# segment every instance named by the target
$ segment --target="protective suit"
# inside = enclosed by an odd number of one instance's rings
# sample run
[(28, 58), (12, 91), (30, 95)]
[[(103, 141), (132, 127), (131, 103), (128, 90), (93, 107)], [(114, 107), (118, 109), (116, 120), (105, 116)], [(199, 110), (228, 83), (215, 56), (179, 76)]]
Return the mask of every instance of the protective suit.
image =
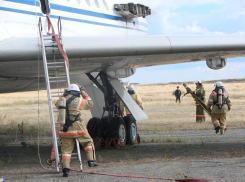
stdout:
[[(214, 128), (216, 131), (216, 133), (218, 133), (220, 129), (220, 133), (223, 134), (226, 128), (226, 113), (230, 110), (232, 105), (230, 100), (228, 92), (225, 89), (222, 82), (216, 82), (215, 85), (215, 90), (212, 91), (209, 97), (207, 106), (211, 111), (211, 106), (212, 108), (212, 117), (211, 115), (213, 126), (214, 124)], [(219, 104), (219, 98), (221, 102), (220, 106)], [(219, 94), (219, 90), (221, 91)]]
[[(195, 89), (194, 94), (198, 96), (204, 103), (206, 102), (205, 97), (205, 90), (201, 82), (202, 81), (197, 81), (195, 82), (196, 86), (196, 91)], [(201, 123), (205, 122), (205, 112), (203, 108), (199, 105), (200, 104), (196, 102), (196, 123)]]
[[(58, 133), (62, 140), (61, 151), (62, 156), (61, 157), (61, 161), (63, 172), (63, 176), (67, 178), (70, 167), (70, 164), (71, 154), (74, 148), (76, 138), (83, 147), (86, 153), (86, 156), (88, 161), (89, 167), (92, 167), (98, 165), (95, 161), (96, 157), (95, 156), (95, 150), (92, 138), (90, 136), (86, 127), (86, 125), (81, 118), (82, 112), (81, 114), (81, 110), (88, 110), (93, 106), (93, 102), (86, 92), (82, 89), (80, 93), (80, 88), (75, 84), (71, 84), (71, 88), (68, 87), (67, 91), (63, 94), (66, 99), (66, 103), (70, 98), (70, 102), (71, 103), (67, 104), (69, 115), (66, 111), (66, 123), (63, 127), (63, 130), (62, 130)], [(64, 129), (67, 124), (67, 120), (68, 118), (71, 122), (71, 126), (68, 126), (68, 130), (66, 132)], [(56, 107), (59, 108), (59, 99), (56, 103)]]

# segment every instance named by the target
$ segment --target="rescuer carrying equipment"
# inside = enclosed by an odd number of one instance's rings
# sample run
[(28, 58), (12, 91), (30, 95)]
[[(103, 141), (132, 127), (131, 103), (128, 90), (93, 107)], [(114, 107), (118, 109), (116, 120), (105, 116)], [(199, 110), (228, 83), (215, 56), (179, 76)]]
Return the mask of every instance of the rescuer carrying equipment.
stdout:
[(211, 93), (208, 100), (208, 102), (207, 107), (210, 111), (212, 106), (212, 115), (211, 117), (214, 128), (216, 135), (220, 130), (220, 134), (224, 134), (224, 133), (226, 129), (226, 113), (230, 110), (232, 105), (230, 100), (228, 92), (225, 89), (222, 82), (217, 82), (214, 84), (215, 88)]
[(183, 86), (186, 88), (187, 92), (187, 93), (184, 94), (183, 97), (188, 94), (191, 94), (192, 96), (195, 100), (204, 110), (205, 112), (206, 110), (206, 112), (211, 118), (211, 113), (212, 115), (211, 111), (206, 105), (201, 98), (199, 98), (196, 94), (195, 96), (194, 92), (188, 87), (187, 86), (184, 82)]
[(227, 103), (224, 101), (223, 103), (222, 95), (224, 95), (225, 89), (224, 91), (223, 84), (222, 82), (216, 82), (214, 86), (215, 86), (215, 90), (214, 90), (217, 94), (217, 102), (214, 101), (214, 104), (216, 104), (218, 108), (218, 109), (222, 109), (222, 106)]

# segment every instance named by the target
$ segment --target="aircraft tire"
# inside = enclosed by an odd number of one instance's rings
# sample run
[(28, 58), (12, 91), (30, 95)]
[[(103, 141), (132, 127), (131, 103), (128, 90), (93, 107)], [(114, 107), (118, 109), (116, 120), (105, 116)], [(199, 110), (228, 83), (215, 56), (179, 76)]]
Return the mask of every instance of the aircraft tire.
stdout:
[(91, 137), (92, 138), (96, 138), (98, 135), (98, 130), (99, 128), (102, 124), (102, 122), (100, 118), (94, 117), (92, 118), (88, 121), (87, 128), (89, 133)]
[(112, 118), (108, 127), (108, 131), (107, 136), (109, 138), (119, 138), (120, 140), (120, 145), (126, 145), (127, 139), (127, 132), (126, 125), (123, 119), (124, 118), (119, 117), (116, 117)]
[(133, 116), (126, 116), (122, 119), (124, 119), (126, 125), (127, 131), (127, 144), (131, 145), (135, 145), (137, 141), (137, 125), (135, 119), (134, 120)]

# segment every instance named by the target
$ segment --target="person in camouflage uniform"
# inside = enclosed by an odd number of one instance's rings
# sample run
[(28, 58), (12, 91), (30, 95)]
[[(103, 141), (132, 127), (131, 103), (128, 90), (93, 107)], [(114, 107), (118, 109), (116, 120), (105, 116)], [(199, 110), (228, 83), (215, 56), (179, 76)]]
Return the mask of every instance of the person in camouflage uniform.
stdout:
[[(143, 103), (140, 96), (138, 95), (140, 94), (135, 93), (134, 86), (135, 85), (131, 84), (128, 86), (128, 92), (133, 99), (139, 106), (143, 111), (144, 108)], [(121, 100), (120, 103), (120, 112), (123, 113), (124, 113), (124, 107), (126, 110), (126, 115), (131, 115), (130, 111), (126, 108), (125, 107), (123, 102)]]
[[(84, 149), (86, 153), (86, 159), (87, 157), (89, 167), (98, 166), (98, 163), (94, 161), (96, 159), (94, 146), (93, 141), (89, 134), (85, 122), (81, 118), (81, 110), (89, 110), (93, 106), (93, 102), (85, 91), (84, 87), (77, 84), (71, 84), (68, 88), (63, 95), (66, 99), (66, 102), (71, 102), (68, 105), (68, 109), (66, 113), (66, 118), (66, 122), (62, 129), (59, 133), (59, 137), (62, 139), (61, 150), (61, 160), (63, 176), (67, 178), (70, 170), (70, 164), (71, 154), (74, 148), (75, 143), (75, 139), (77, 139)], [(55, 105), (59, 110), (59, 99)], [(70, 125), (67, 121), (69, 119)]]
[[(197, 95), (205, 104), (205, 90), (200, 80), (199, 80), (194, 82), (196, 85), (196, 89), (197, 90), (193, 91), (193, 94)], [(205, 112), (203, 108), (199, 105), (200, 104), (196, 102), (196, 123), (204, 123), (205, 121)]]
[(232, 105), (230, 100), (228, 92), (225, 89), (222, 82), (216, 82), (214, 86), (215, 86), (215, 88), (211, 93), (209, 97), (207, 106), (210, 111), (212, 106), (212, 115), (211, 115), (213, 126), (214, 124), (214, 129), (216, 130), (216, 134), (217, 132), (218, 134), (220, 129), (220, 134), (224, 134), (224, 133), (226, 129), (226, 113), (230, 110)]

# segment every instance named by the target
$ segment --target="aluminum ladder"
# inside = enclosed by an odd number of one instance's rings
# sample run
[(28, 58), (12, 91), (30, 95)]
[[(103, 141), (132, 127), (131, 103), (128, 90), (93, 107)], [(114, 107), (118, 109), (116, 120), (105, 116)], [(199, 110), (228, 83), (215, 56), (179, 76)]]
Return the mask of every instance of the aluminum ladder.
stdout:
[[(59, 16), (58, 23), (58, 44), (56, 38), (56, 42), (55, 40), (54, 32), (51, 34), (43, 35), (43, 30), (42, 26), (41, 17), (39, 17), (39, 23), (38, 23), (40, 39), (42, 52), (44, 71), (47, 90), (48, 101), (49, 105), (49, 109), (51, 125), (52, 129), (53, 147), (55, 155), (55, 165), (57, 172), (59, 172), (60, 162), (60, 156), (58, 148), (59, 133), (60, 127), (58, 120), (55, 123), (54, 114), (59, 112), (54, 105), (52, 101), (56, 101), (62, 96), (64, 92), (59, 90), (59, 88), (63, 88), (70, 85), (69, 68), (66, 60), (60, 62), (56, 62), (56, 57), (62, 55), (61, 51), (58, 46), (59, 43), (63, 50), (62, 39), (62, 31), (61, 20)], [(72, 153), (72, 157), (77, 154), (80, 166), (80, 170), (82, 171), (82, 163), (79, 143), (76, 139), (77, 153)], [(47, 17), (50, 25), (53, 27), (49, 17)], [(49, 58), (51, 57), (54, 59), (47, 59), (47, 54)], [(57, 91), (53, 92), (54, 89), (57, 89)], [(52, 93), (51, 91), (52, 88)]]

